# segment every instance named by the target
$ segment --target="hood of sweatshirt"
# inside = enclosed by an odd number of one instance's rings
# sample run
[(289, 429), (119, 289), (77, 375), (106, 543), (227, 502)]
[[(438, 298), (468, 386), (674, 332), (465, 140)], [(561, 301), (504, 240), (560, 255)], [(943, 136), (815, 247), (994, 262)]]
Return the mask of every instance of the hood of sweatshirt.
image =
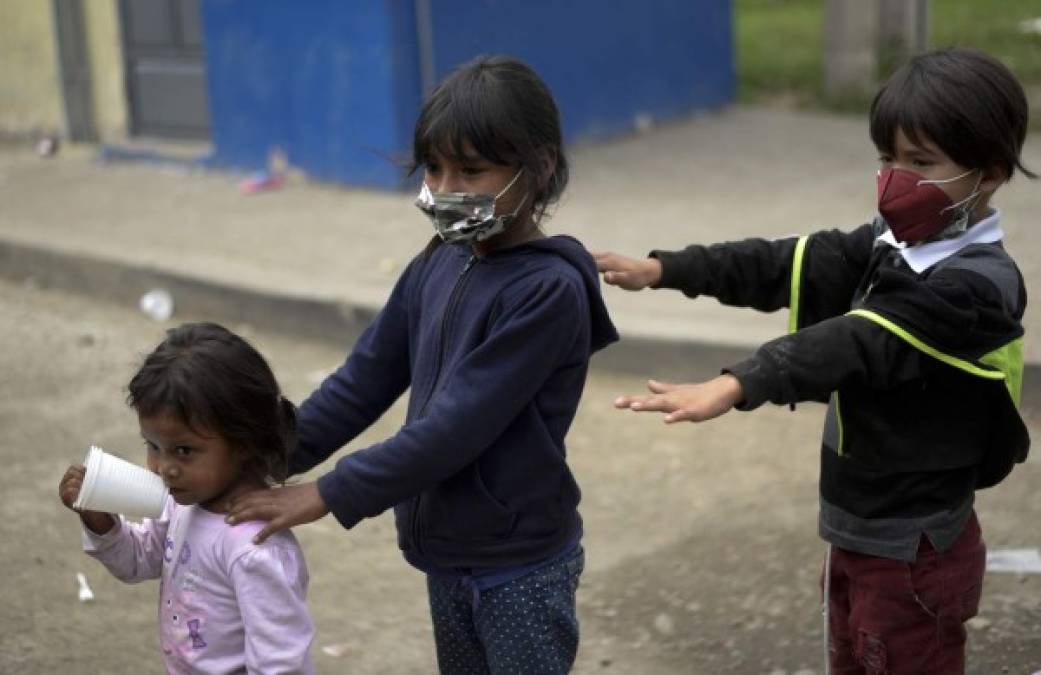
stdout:
[(596, 352), (619, 339), (618, 333), (611, 319), (601, 293), (600, 280), (593, 257), (585, 247), (576, 238), (566, 235), (554, 235), (530, 241), (520, 245), (499, 251), (494, 251), (489, 254), (489, 258), (512, 255), (533, 249), (552, 252), (567, 261), (573, 268), (579, 272), (585, 285), (591, 316), (591, 351)]

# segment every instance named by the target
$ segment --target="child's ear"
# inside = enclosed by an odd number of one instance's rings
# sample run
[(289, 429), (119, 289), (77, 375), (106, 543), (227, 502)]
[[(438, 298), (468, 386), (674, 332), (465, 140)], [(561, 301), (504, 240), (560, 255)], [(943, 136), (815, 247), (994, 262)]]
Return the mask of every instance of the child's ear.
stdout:
[(979, 189), (981, 192), (990, 193), (994, 192), (1003, 184), (1008, 181), (1010, 177), (1007, 171), (1002, 167), (997, 165), (983, 169)]
[(544, 189), (549, 183), (556, 169), (557, 157), (557, 151), (552, 148), (542, 148), (537, 153), (539, 168), (540, 169), (538, 178), (539, 188)]

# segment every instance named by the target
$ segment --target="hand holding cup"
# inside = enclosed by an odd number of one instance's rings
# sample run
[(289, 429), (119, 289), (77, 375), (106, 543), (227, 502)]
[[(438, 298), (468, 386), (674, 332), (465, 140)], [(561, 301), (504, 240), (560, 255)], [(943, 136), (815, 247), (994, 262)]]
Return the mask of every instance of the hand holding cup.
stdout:
[(98, 534), (103, 534), (109, 531), (115, 524), (115, 519), (111, 514), (94, 511), (79, 510), (74, 506), (78, 500), (86, 474), (86, 466), (79, 464), (73, 464), (68, 467), (59, 484), (59, 496), (62, 502), (66, 507), (79, 513), (81, 520), (87, 528)]
[(71, 465), (60, 483), (59, 492), (63, 503), (80, 513), (84, 523), (94, 532), (106, 533), (117, 521), (112, 514), (157, 518), (161, 515), (169, 494), (161, 478), (148, 469), (105, 452), (97, 446), (91, 446), (83, 465)]

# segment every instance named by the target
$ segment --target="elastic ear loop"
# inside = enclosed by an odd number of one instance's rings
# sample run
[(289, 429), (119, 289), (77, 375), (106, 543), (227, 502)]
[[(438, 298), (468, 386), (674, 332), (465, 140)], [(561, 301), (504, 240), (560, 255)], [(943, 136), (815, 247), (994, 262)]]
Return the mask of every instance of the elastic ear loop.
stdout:
[[(979, 190), (979, 187), (982, 181), (982, 170), (972, 191), (966, 198), (943, 209), (940, 213), (953, 209), (955, 209), (969, 201), (977, 199), (981, 194)], [(966, 175), (965, 173), (961, 176), (941, 182), (950, 182)], [(975, 204), (972, 205), (974, 208)]]

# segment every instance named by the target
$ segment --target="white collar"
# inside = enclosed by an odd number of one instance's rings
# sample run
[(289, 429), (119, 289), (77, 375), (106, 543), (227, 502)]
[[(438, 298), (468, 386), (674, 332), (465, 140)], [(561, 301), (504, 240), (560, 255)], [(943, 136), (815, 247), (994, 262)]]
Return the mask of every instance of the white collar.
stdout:
[(878, 239), (899, 250), (906, 263), (918, 274), (956, 253), (966, 246), (979, 243), (994, 243), (1002, 240), (1004, 235), (1000, 225), (1000, 211), (995, 209), (991, 214), (968, 229), (957, 237), (908, 247), (905, 243), (896, 241), (891, 231), (887, 229)]

